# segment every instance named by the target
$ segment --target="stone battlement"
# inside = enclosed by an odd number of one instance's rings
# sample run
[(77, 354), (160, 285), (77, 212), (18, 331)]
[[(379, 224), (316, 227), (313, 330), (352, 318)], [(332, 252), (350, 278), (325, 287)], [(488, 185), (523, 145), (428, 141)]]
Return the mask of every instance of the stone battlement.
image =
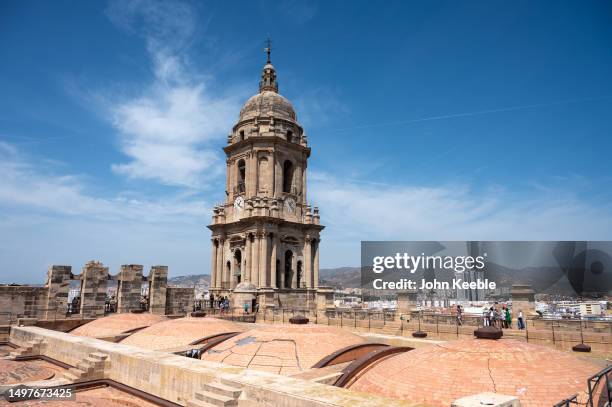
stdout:
[[(147, 276), (143, 272), (143, 266), (135, 264), (122, 265), (117, 275), (112, 275), (104, 264), (98, 261), (89, 261), (83, 266), (80, 274), (74, 274), (70, 265), (53, 265), (48, 268), (46, 285), (42, 286), (34, 286), (12, 285), (0, 286), (0, 307), (3, 311), (0, 316), (0, 323), (15, 322), (17, 318), (28, 317), (49, 320), (64, 318), (72, 314), (77, 314), (84, 318), (98, 318), (109, 312), (125, 312), (144, 311), (162, 315), (175, 313), (180, 309), (191, 310), (194, 302), (194, 289), (187, 290), (167, 286), (168, 267), (161, 265), (151, 267)], [(116, 287), (109, 302), (108, 293), (111, 285)]]

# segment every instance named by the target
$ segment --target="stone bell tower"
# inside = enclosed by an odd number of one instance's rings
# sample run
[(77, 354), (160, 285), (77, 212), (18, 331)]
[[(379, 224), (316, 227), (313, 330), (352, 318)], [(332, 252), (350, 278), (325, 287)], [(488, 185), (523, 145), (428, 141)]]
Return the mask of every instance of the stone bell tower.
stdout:
[(260, 306), (280, 306), (309, 307), (314, 306), (319, 277), (319, 234), (324, 227), (320, 225), (318, 208), (310, 206), (307, 200), (307, 161), (311, 153), (304, 130), (299, 124), (292, 104), (278, 93), (278, 85), (275, 68), (270, 61), (270, 47), (266, 49), (268, 57), (261, 76), (258, 93), (246, 101), (224, 147), (227, 158), (225, 202), (214, 207), (212, 224), (208, 226), (212, 230), (211, 292), (217, 296), (246, 292), (251, 293)]

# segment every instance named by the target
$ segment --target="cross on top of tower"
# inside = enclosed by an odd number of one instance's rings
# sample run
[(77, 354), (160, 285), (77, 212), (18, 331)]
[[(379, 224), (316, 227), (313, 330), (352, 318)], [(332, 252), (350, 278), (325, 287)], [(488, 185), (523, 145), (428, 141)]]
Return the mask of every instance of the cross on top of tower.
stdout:
[(271, 39), (268, 37), (265, 43), (266, 43), (266, 48), (263, 50), (266, 52), (267, 56), (267, 62), (268, 64), (271, 63), (270, 55), (271, 53)]
[(276, 73), (274, 68), (271, 63), (270, 55), (271, 51), (271, 41), (269, 37), (266, 41), (266, 46), (264, 49), (267, 55), (267, 61), (262, 73), (260, 84), (260, 92), (266, 91), (270, 91), (278, 93), (278, 85), (276, 81)]

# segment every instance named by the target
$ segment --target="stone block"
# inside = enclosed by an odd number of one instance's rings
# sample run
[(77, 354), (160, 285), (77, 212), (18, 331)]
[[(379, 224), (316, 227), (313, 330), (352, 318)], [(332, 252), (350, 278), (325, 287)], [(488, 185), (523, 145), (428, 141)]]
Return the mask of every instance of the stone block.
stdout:
[(464, 397), (455, 401), (451, 405), (451, 407), (485, 407), (483, 406), (492, 407), (520, 407), (520, 402), (518, 398), (514, 396), (510, 396), (489, 392)]

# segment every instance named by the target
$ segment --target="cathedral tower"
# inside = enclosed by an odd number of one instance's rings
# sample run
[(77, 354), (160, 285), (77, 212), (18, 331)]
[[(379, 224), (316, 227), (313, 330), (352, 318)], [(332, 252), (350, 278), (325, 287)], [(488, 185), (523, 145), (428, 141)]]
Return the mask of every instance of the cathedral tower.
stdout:
[(216, 295), (225, 295), (246, 290), (253, 292), (260, 306), (309, 306), (313, 303), (318, 285), (319, 235), (324, 226), (320, 225), (318, 208), (310, 206), (307, 200), (307, 161), (310, 153), (305, 132), (298, 122), (293, 106), (288, 100), (279, 94), (275, 68), (270, 61), (269, 47), (268, 58), (262, 72), (258, 93), (246, 101), (224, 147), (227, 158), (225, 202), (213, 208), (212, 232), (211, 291)]

